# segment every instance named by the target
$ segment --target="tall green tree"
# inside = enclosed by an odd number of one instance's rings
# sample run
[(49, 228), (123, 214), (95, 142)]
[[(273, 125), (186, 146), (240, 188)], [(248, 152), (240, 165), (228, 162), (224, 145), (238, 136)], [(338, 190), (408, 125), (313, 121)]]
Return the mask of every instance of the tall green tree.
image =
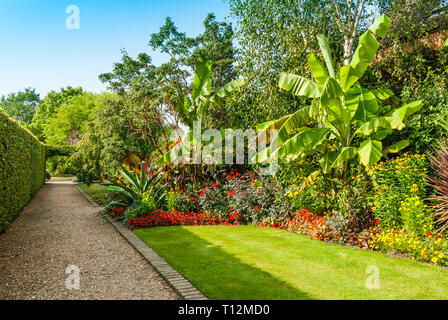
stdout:
[(69, 86), (58, 91), (52, 90), (45, 96), (41, 104), (38, 105), (35, 110), (36, 111), (29, 126), (30, 130), (42, 141), (46, 142), (46, 137), (44, 133), (46, 126), (48, 122), (55, 114), (60, 106), (64, 104), (69, 102), (72, 98), (83, 93), (83, 91), (81, 87), (74, 88)]
[(36, 108), (42, 103), (40, 96), (35, 90), (36, 89), (27, 88), (23, 91), (20, 91), (16, 93), (12, 93), (7, 96), (2, 96), (0, 100), (0, 107), (4, 109), (9, 115), (17, 120), (27, 127), (30, 124), (36, 112)]

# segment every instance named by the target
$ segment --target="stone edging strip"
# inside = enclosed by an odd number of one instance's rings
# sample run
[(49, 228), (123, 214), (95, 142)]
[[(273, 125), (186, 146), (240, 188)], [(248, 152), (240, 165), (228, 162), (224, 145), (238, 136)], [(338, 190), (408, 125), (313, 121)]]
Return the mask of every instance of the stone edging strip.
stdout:
[[(176, 270), (164, 259), (154, 251), (144, 242), (122, 224), (114, 220), (108, 216), (102, 215), (128, 242), (129, 242), (159, 274), (180, 296), (186, 300), (209, 300), (206, 296), (181, 274)], [(82, 193), (90, 203), (96, 207), (102, 207), (97, 204), (76, 184), (77, 189)]]

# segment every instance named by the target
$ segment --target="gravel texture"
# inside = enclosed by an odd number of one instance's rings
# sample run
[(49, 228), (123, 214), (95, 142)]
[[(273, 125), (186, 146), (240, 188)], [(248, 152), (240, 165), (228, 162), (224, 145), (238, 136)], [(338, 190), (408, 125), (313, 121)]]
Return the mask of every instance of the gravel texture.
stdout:
[[(144, 259), (99, 213), (99, 208), (92, 206), (73, 185), (71, 180), (50, 180), (38, 193), (5, 233), (0, 235), (0, 299), (155, 299), (160, 300), (179, 299), (178, 295), (173, 291)], [(66, 281), (69, 276), (65, 271), (69, 265), (78, 266), (80, 273), (79, 289), (67, 289)]]

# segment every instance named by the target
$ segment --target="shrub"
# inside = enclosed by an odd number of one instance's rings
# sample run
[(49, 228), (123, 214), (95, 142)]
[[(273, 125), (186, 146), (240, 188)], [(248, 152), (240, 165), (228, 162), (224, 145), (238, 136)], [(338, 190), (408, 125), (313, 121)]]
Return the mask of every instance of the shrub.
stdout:
[(35, 194), (43, 184), (45, 180), (45, 146), (32, 134), (0, 109), (0, 216), (0, 232), (4, 231), (16, 215), (28, 202)]
[(185, 207), (180, 210), (196, 211), (202, 210), (211, 214), (217, 214), (226, 219), (237, 211), (243, 223), (258, 223), (262, 218), (269, 217), (281, 217), (285, 218), (290, 210), (290, 208), (282, 196), (281, 189), (275, 178), (262, 176), (256, 172), (250, 172), (246, 170), (245, 172), (236, 171), (232, 171), (223, 178), (214, 180), (194, 186), (188, 185), (178, 193), (178, 203)]
[[(405, 154), (402, 156), (386, 161), (381, 162), (369, 168), (368, 173), (373, 184), (373, 188), (369, 198), (369, 204), (372, 208), (376, 217), (384, 227), (392, 227), (400, 229), (404, 226), (403, 216), (400, 208), (411, 198), (419, 197), (421, 199), (425, 199), (427, 195), (426, 180), (426, 165), (427, 163), (425, 155), (413, 155)], [(426, 221), (427, 211), (420, 211), (421, 218)], [(417, 218), (416, 213), (413, 218)]]

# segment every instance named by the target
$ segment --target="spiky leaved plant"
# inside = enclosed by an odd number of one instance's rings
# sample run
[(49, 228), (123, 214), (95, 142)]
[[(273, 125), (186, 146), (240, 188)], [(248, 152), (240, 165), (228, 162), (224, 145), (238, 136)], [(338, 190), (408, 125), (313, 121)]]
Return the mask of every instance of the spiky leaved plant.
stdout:
[(436, 193), (430, 199), (436, 202), (433, 207), (434, 215), (437, 219), (436, 223), (440, 225), (440, 232), (448, 230), (448, 138), (444, 143), (440, 143), (437, 147), (433, 148), (433, 154), (429, 155), (429, 157), (434, 174), (434, 176), (428, 177), (428, 184), (435, 189)]

